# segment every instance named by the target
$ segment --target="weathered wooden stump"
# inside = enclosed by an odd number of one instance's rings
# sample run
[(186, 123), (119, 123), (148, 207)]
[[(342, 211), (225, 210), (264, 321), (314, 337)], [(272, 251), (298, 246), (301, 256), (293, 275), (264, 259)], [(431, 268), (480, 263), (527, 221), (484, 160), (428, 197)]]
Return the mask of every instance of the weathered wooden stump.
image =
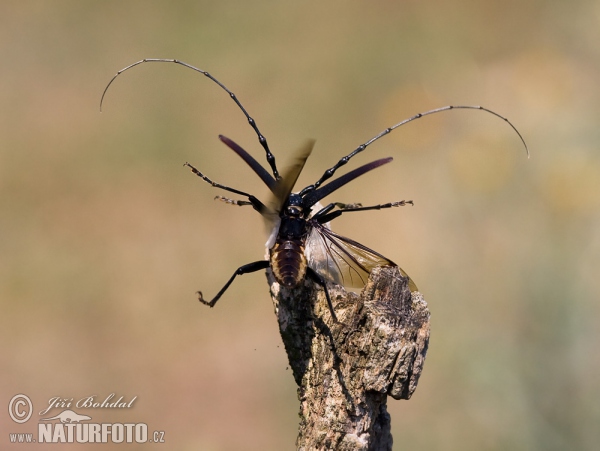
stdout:
[(300, 413), (300, 427), (296, 444), (299, 450), (392, 450), (390, 419), (386, 406), (388, 395), (396, 399), (409, 399), (416, 388), (426, 355), (429, 337), (429, 312), (425, 301), (419, 292), (410, 292), (407, 279), (401, 275), (396, 267), (380, 267), (373, 271), (367, 284), (360, 294), (345, 291), (343, 287), (329, 285), (329, 290), (339, 323), (334, 323), (329, 312), (323, 290), (316, 288), (309, 280), (296, 289), (287, 289), (277, 284), (269, 270), (267, 274), (280, 330), (295, 380), (299, 387)]

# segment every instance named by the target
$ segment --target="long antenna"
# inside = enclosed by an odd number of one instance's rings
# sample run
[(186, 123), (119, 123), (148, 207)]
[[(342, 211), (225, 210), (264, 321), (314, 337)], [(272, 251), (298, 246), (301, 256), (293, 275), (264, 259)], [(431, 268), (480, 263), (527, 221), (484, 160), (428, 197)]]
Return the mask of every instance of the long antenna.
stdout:
[(374, 137), (359, 146), (349, 154), (341, 159), (332, 167), (326, 171), (322, 176), (314, 185), (310, 185), (304, 189), (301, 193), (303, 195), (316, 189), (325, 181), (334, 175), (337, 170), (348, 162), (352, 157), (361, 152), (368, 146), (377, 140), (388, 134), (397, 128), (408, 123), (421, 118), (425, 116), (455, 109), (473, 109), (483, 111), (491, 114), (505, 121), (517, 134), (524, 146), (527, 153), (528, 159), (530, 155), (528, 147), (523, 137), (516, 127), (505, 117), (491, 110), (481, 106), (457, 105), (449, 105), (417, 114), (398, 123), (384, 130)]
[(266, 153), (266, 158), (272, 170), (275, 179), (279, 179), (280, 176), (276, 167), (275, 158), (270, 150), (266, 139), (259, 130), (254, 119), (250, 116), (238, 99), (235, 94), (208, 72), (193, 66), (180, 60), (172, 59), (147, 58), (136, 62), (118, 71), (107, 85), (103, 92), (100, 102), (100, 111), (102, 111), (102, 107), (105, 96), (110, 86), (120, 74), (134, 67), (144, 63), (154, 62), (165, 63), (174, 63), (193, 70), (206, 76), (226, 91), (233, 100), (242, 111), (246, 117), (249, 123), (256, 133), (259, 141)]

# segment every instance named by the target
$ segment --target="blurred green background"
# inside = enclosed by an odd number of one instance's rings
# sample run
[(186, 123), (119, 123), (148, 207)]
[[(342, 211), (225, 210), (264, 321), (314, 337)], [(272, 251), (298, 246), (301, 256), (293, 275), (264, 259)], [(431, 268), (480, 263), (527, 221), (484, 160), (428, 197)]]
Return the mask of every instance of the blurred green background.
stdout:
[[(428, 117), (398, 129), (355, 158), (349, 168), (389, 155), (396, 161), (338, 191), (331, 201), (377, 203), (412, 198), (416, 206), (340, 218), (334, 228), (398, 262), (418, 284), (433, 313), (430, 349), (420, 385), (411, 401), (389, 401), (396, 450), (593, 450), (600, 444), (600, 277), (600, 132), (600, 3), (593, 1), (307, 1), (303, 2), (57, 1), (3, 1), (0, 5), (0, 361), (0, 404), (6, 407), (13, 394), (27, 393), (35, 404), (34, 418), (24, 425), (15, 425), (4, 412), (0, 426), (0, 448), (9, 449), (7, 433), (36, 431), (38, 414), (51, 397), (138, 396), (133, 409), (119, 412), (82, 411), (100, 422), (146, 422), (151, 430), (166, 430), (167, 445), (143, 445), (140, 449), (203, 450), (293, 450), (298, 420), (296, 390), (279, 335), (265, 277), (260, 273), (240, 277), (213, 310), (197, 304), (196, 289), (211, 297), (239, 265), (262, 258), (266, 236), (257, 212), (213, 202), (217, 192), (181, 166), (187, 160), (216, 180), (265, 197), (260, 180), (216, 136), (225, 133), (263, 162), (264, 154), (246, 120), (228, 96), (203, 76), (175, 65), (145, 64), (120, 76), (108, 92), (102, 113), (97, 110), (102, 90), (117, 70), (144, 57), (178, 58), (211, 72), (237, 94), (268, 139), (280, 165), (309, 137), (318, 140), (299, 185), (310, 184), (338, 159), (380, 131), (417, 112), (449, 104), (481, 104), (510, 118), (526, 138), (532, 153), (529, 161), (518, 138), (503, 121), (477, 111), (457, 111)], [(57, 446), (53, 449), (87, 449), (93, 445)]]

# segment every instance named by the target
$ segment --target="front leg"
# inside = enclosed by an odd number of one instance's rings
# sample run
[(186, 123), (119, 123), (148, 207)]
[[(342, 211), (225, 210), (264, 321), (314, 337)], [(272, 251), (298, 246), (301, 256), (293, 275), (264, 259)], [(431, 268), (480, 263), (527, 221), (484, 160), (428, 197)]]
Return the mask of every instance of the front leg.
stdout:
[(248, 201), (240, 200), (233, 199), (222, 196), (215, 196), (214, 200), (218, 200), (230, 205), (242, 206), (251, 205), (252, 205), (252, 203)]
[[(365, 211), (372, 210), (377, 210), (395, 207), (404, 206), (408, 204), (414, 205), (413, 200), (403, 200), (401, 201), (393, 202), (371, 206), (364, 207), (359, 203), (352, 204), (336, 203), (331, 203), (322, 209), (313, 216), (313, 219), (317, 220), (321, 224), (329, 222), (347, 212)], [(340, 210), (331, 211), (336, 207), (340, 208)]]

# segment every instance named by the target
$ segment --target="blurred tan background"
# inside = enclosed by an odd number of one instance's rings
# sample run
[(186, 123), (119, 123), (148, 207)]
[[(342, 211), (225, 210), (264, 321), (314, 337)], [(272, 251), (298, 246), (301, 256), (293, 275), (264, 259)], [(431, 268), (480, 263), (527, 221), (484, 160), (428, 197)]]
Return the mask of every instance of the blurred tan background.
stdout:
[[(593, 450), (600, 444), (600, 277), (600, 167), (598, 122), (600, 105), (600, 3), (592, 1), (413, 1), (197, 2), (117, 1), (58, 1), (5, 1), (0, 4), (0, 405), (0, 448), (9, 449), (7, 433), (36, 431), (38, 413), (51, 397), (138, 396), (133, 409), (120, 412), (81, 411), (102, 422), (146, 422), (151, 430), (166, 430), (167, 445), (132, 446), (127, 449), (211, 450), (293, 450), (298, 420), (296, 390), (281, 342), (263, 273), (240, 277), (212, 311), (196, 302), (196, 289), (212, 297), (239, 265), (263, 258), (265, 237), (257, 212), (213, 202), (216, 191), (181, 166), (188, 160), (215, 180), (264, 197), (266, 189), (248, 167), (216, 138), (221, 133), (234, 139), (263, 163), (265, 154), (236, 104), (205, 77), (175, 65), (145, 64), (120, 76), (108, 92), (102, 114), (97, 110), (102, 90), (117, 70), (144, 57), (178, 58), (211, 72), (238, 95), (269, 141), (280, 165), (308, 137), (318, 142), (298, 185), (310, 184), (341, 157), (383, 129), (415, 113), (447, 104), (481, 104), (510, 118), (526, 138), (532, 155), (529, 161), (516, 134), (501, 120), (477, 111), (457, 111), (425, 118), (397, 130), (351, 161), (350, 168), (390, 155), (396, 161), (342, 189), (330, 200), (371, 204), (412, 198), (416, 206), (339, 218), (333, 227), (398, 262), (418, 284), (432, 311), (432, 335), (424, 374), (411, 401), (389, 401), (396, 450)], [(6, 405), (14, 394), (27, 393), (36, 405), (34, 419), (21, 427), (8, 420)], [(91, 445), (71, 445), (53, 449), (90, 449)]]

